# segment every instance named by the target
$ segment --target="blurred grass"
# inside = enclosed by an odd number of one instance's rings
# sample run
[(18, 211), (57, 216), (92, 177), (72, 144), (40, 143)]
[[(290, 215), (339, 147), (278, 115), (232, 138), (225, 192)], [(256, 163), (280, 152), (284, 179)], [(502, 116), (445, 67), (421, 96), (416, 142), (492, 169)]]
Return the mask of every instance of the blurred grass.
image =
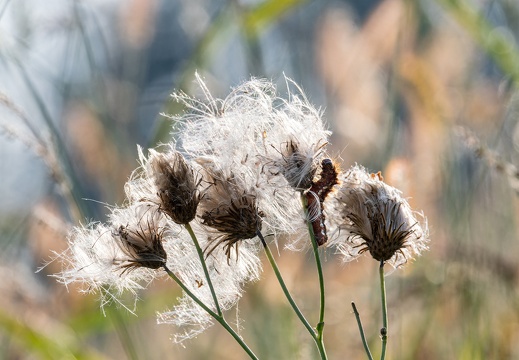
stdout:
[(504, 27), (494, 27), (488, 22), (483, 14), (475, 9), (473, 4), (462, 0), (437, 0), (445, 9), (448, 13), (454, 17), (464, 29), (470, 33), (482, 48), (493, 60), (500, 68), (503, 73), (508, 76), (516, 87), (519, 80), (519, 53), (516, 40), (510, 32)]
[[(431, 252), (388, 277), (388, 296), (391, 332), (388, 353), (392, 359), (509, 359), (519, 358), (518, 243), (517, 231), (518, 207), (517, 190), (509, 186), (518, 178), (490, 166), (453, 132), (459, 125), (471, 129), (481, 141), (512, 164), (519, 161), (517, 82), (519, 78), (518, 29), (507, 23), (505, 16), (519, 10), (519, 4), (504, 1), (476, 2), (456, 0), (382, 1), (362, 19), (353, 10), (334, 3), (267, 0), (250, 5), (231, 1), (207, 10), (210, 19), (204, 31), (193, 39), (193, 51), (187, 54), (178, 76), (170, 80), (172, 88), (189, 92), (194, 72), (199, 71), (219, 90), (228, 88), (229, 75), (244, 69), (238, 76), (264, 75), (266, 64), (314, 87), (306, 89), (315, 103), (326, 105), (326, 117), (335, 132), (332, 146), (344, 159), (343, 169), (356, 161), (384, 174), (385, 178), (411, 198), (412, 205), (425, 211), (431, 226)], [(35, 225), (29, 214), (3, 214), (1, 231), (2, 267), (16, 270), (3, 277), (0, 322), (1, 358), (82, 359), (124, 358), (245, 359), (243, 354), (217, 326), (179, 348), (168, 340), (174, 329), (155, 324), (154, 313), (172, 306), (180, 292), (168, 281), (159, 282), (141, 296), (136, 317), (111, 307), (104, 318), (94, 297), (78, 295), (74, 288), (67, 293), (57, 283), (20, 271), (19, 266), (34, 269), (65, 245), (63, 234), (50, 229), (48, 224)], [(130, 120), (120, 119), (115, 109), (136, 112), (135, 94), (145, 91), (137, 80), (120, 78), (107, 59), (124, 58), (126, 52), (146, 52), (146, 46), (140, 49), (112, 48), (119, 39), (106, 39), (106, 25), (97, 22), (96, 12), (74, 1), (70, 13), (72, 28), (61, 33), (67, 42), (63, 68), (53, 85), (61, 97), (63, 108), (79, 103), (91, 110), (84, 125), (87, 130), (98, 124), (103, 138), (94, 150), (79, 147), (80, 139), (88, 144), (95, 141), (83, 127), (73, 137), (70, 128), (80, 115), (62, 116), (40, 91), (40, 79), (11, 48), (0, 52), (1, 63), (15, 69), (27, 97), (9, 99), (25, 111), (29, 130), (55, 155), (63, 177), (59, 180), (71, 194), (50, 189), (39, 204), (54, 211), (64, 222), (74, 225), (85, 219), (103, 220), (102, 210), (83, 199), (89, 196), (106, 203), (122, 202), (122, 185), (137, 163)], [(353, 299), (359, 307), (372, 352), (378, 355), (380, 315), (375, 263), (367, 258), (342, 266), (334, 254), (328, 253), (325, 265), (328, 307), (325, 334), (330, 358), (365, 358), (349, 304)], [(260, 282), (249, 285), (239, 308), (243, 336), (262, 359), (308, 359), (316, 357), (311, 343), (287, 306), (268, 268)], [(317, 284), (309, 255), (280, 251), (279, 264), (305, 314), (313, 320), (317, 314)], [(315, 68), (295, 72), (300, 42), (308, 43)], [(171, 121), (158, 119), (151, 145), (168, 140)], [(108, 165), (96, 174), (85, 165), (90, 157), (104, 160)], [(26, 36), (19, 36), (19, 54), (29, 54), (35, 45)], [(0, 5), (0, 23), (17, 3), (6, 1)], [(165, 113), (178, 114), (181, 107), (166, 100), (163, 107)], [(75, 70), (89, 74), (89, 82), (79, 84), (73, 78)], [(229, 74), (215, 73), (217, 63), (224, 61)], [(34, 282), (44, 284), (45, 292), (36, 291)], [(272, 60), (272, 51), (285, 61), (277, 63)], [(74, 69), (81, 59), (89, 69)], [(22, 24), (30, 30), (38, 24)], [(47, 274), (58, 270), (49, 265)], [(206, 5), (194, 1), (199, 10)]]
[[(222, 42), (227, 41), (233, 34), (231, 28), (237, 23), (244, 33), (243, 40), (245, 47), (252, 48), (257, 47), (257, 35), (266, 28), (280, 19), (285, 13), (290, 11), (302, 4), (305, 0), (266, 0), (251, 8), (242, 8), (231, 2), (222, 7), (201, 38), (197, 43), (195, 49), (187, 62), (177, 85), (171, 91), (186, 91), (193, 80), (194, 73), (206, 69), (222, 46)], [(151, 144), (156, 144), (167, 141), (172, 126), (171, 121), (164, 119), (158, 119), (159, 123)], [(171, 101), (165, 101), (164, 114), (177, 114), (183, 110), (179, 104)], [(255, 63), (261, 59), (248, 59), (250, 63)], [(249, 57), (261, 55), (257, 53), (253, 54), (249, 53)], [(253, 74), (254, 69), (250, 69)]]
[(0, 314), (0, 327), (14, 339), (16, 344), (24, 349), (23, 353), (29, 352), (43, 359), (105, 359), (106, 357), (96, 351), (84, 347), (76, 342), (70, 342), (71, 338), (70, 334), (59, 334), (61, 333), (48, 334), (39, 331), (7, 314), (2, 311)]

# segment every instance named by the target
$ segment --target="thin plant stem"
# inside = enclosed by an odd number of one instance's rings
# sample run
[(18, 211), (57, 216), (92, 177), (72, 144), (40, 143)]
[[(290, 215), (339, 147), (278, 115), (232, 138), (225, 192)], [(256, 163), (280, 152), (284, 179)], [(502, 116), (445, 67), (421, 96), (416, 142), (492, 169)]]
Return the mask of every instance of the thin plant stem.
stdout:
[(384, 360), (385, 358), (387, 343), (388, 323), (387, 310), (386, 291), (385, 287), (384, 266), (384, 261), (380, 262), (379, 272), (380, 282), (381, 296), (382, 314), (382, 318), (383, 326), (381, 329), (382, 348), (380, 360)]
[[(307, 221), (308, 230), (312, 245), (315, 260), (318, 273), (319, 284), (320, 290), (320, 305), (319, 322), (316, 327), (317, 331), (317, 335), (320, 342), (323, 343), (324, 318), (325, 312), (325, 293), (324, 278), (319, 254), (318, 250), (318, 246), (313, 229), (311, 222)], [(301, 196), (303, 206), (305, 213), (306, 218), (309, 218), (308, 204), (306, 196), (303, 193)]]
[(211, 280), (204, 257), (204, 255), (196, 236), (190, 224), (188, 222), (185, 226), (192, 239), (197, 251), (205, 276), (207, 282), (214, 301), (217, 312), (219, 316), (222, 316), (222, 312)]
[(361, 338), (363, 345), (369, 360), (373, 360), (373, 358), (366, 340), (364, 331), (360, 317), (360, 315), (358, 311), (354, 302), (351, 303), (351, 304), (356, 318)]
[(234, 330), (227, 322), (222, 315), (217, 314), (201, 301), (194, 293), (190, 291), (174, 273), (165, 265), (163, 267), (167, 274), (181, 287), (183, 291), (201, 307), (219, 323), (224, 327), (227, 331), (237, 342), (249, 356), (250, 358), (255, 360), (259, 360), (257, 356), (254, 353)]
[(322, 360), (328, 359), (327, 357), (323, 342), (319, 339), (318, 334), (314, 328), (310, 324), (304, 316), (298, 307), (291, 295), (285, 283), (277, 265), (273, 256), (263, 236), (260, 231), (257, 231), (257, 235), (261, 241), (270, 264), (284, 293), (292, 308), (300, 320), (308, 331), (315, 342)]

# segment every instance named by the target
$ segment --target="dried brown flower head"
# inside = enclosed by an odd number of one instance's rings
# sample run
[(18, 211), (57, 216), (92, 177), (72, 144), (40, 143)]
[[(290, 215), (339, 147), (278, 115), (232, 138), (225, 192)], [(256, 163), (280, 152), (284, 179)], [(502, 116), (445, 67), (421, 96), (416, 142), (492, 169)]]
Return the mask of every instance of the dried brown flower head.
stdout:
[(369, 174), (363, 167), (355, 166), (343, 177), (343, 186), (336, 197), (336, 216), (334, 220), (337, 224), (339, 230), (346, 231), (346, 238), (339, 237), (335, 242), (339, 242), (339, 248), (345, 256), (346, 260), (350, 260), (368, 251), (373, 258), (380, 262), (388, 262), (395, 267), (403, 264), (414, 255), (419, 255), (421, 251), (427, 249), (428, 233), (426, 222), (420, 223), (421, 214), (412, 211), (407, 201), (402, 198), (398, 190), (384, 183), (380, 174)]
[(232, 174), (226, 176), (221, 171), (213, 169), (206, 169), (206, 171), (210, 185), (206, 190), (200, 204), (202, 211), (201, 219), (203, 224), (215, 230), (217, 234), (210, 239), (211, 244), (205, 249), (208, 256), (219, 246), (223, 244), (224, 249), (229, 261), (231, 249), (235, 246), (237, 254), (239, 241), (254, 238), (262, 225), (262, 213), (258, 210), (257, 205), (256, 196), (252, 190), (247, 190), (241, 180)]
[(159, 229), (150, 223), (136, 225), (135, 227), (120, 225), (114, 235), (118, 241), (117, 243), (127, 258), (123, 260), (118, 260), (120, 268), (124, 269), (123, 272), (130, 271), (142, 267), (153, 269), (158, 269), (166, 264), (167, 254), (162, 245), (163, 233), (163, 229)]
[(160, 200), (160, 208), (165, 213), (175, 222), (179, 224), (186, 224), (190, 222), (194, 219), (200, 199), (200, 193), (197, 189), (201, 179), (197, 175), (191, 165), (187, 163), (183, 156), (178, 151), (172, 151), (168, 153), (159, 153), (151, 150), (150, 155), (149, 164), (152, 171), (152, 176), (158, 190), (157, 194)]
[(314, 159), (301, 151), (299, 143), (293, 140), (290, 140), (282, 147), (281, 152), (282, 159), (279, 165), (281, 172), (291, 187), (297, 189), (305, 190), (310, 188), (315, 175), (318, 169), (319, 165)]

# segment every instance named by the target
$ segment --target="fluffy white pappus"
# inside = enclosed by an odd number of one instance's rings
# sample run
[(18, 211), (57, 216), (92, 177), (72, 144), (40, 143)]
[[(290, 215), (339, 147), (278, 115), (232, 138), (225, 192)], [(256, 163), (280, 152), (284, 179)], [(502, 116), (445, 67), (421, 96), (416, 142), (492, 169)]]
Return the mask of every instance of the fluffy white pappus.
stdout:
[(183, 94), (173, 94), (174, 98), (186, 105), (188, 112), (175, 119), (183, 124), (180, 137), (180, 143), (184, 150), (193, 157), (213, 157), (215, 162), (221, 163), (222, 167), (227, 167), (227, 162), (242, 163), (268, 170), (268, 177), (283, 175), (289, 185), (297, 189), (309, 187), (322, 156), (330, 134), (324, 127), (320, 111), (311, 105), (301, 89), (291, 80), (287, 78), (288, 100), (277, 96), (275, 86), (266, 80), (252, 79), (238, 86), (223, 100), (213, 98), (202, 80), (197, 76), (198, 85), (204, 90), (206, 100), (199, 100)]
[(158, 204), (160, 200), (158, 196), (158, 190), (155, 182), (153, 178), (152, 170), (150, 165), (150, 161), (156, 151), (151, 149), (149, 151), (149, 157), (146, 156), (141, 146), (137, 145), (138, 155), (138, 159), (140, 166), (132, 172), (129, 180), (125, 184), (124, 188), (127, 199), (131, 203), (142, 201), (149, 201)]
[[(302, 211), (299, 193), (303, 190), (309, 188), (323, 157), (330, 132), (325, 129), (320, 112), (309, 103), (301, 89), (287, 78), (288, 99), (277, 97), (275, 86), (267, 80), (252, 79), (237, 87), (223, 100), (213, 98), (203, 81), (197, 76), (198, 83), (206, 98), (201, 100), (182, 94), (173, 94), (175, 98), (187, 106), (189, 112), (175, 119), (183, 124), (179, 140), (184, 152), (193, 158), (208, 160), (223, 169), (232, 169), (235, 175), (246, 178), (245, 182), (255, 186), (259, 205), (265, 216), (265, 222), (273, 231), (291, 233), (300, 228)], [(297, 224), (291, 220), (297, 218)]]
[[(261, 268), (261, 261), (258, 255), (259, 248), (256, 241), (250, 241), (244, 240), (236, 252), (232, 251), (229, 258), (222, 247), (218, 248), (205, 258), (209, 273), (221, 310), (226, 312), (236, 306), (244, 291), (244, 284), (259, 279)], [(167, 252), (175, 255), (168, 258), (168, 267), (173, 268), (180, 279), (204, 304), (216, 312), (216, 307), (202, 267), (194, 246), (186, 231), (182, 231), (165, 244)], [(180, 342), (196, 336), (213, 324), (213, 319), (197, 304), (185, 294), (171, 310), (158, 314), (158, 322), (164, 324), (171, 324), (179, 328), (179, 331), (173, 334), (173, 341)], [(209, 244), (205, 230), (198, 225), (194, 225), (193, 229), (203, 249), (207, 248)]]
[(344, 256), (344, 261), (352, 261), (367, 251), (377, 261), (387, 263), (396, 268), (401, 266), (428, 248), (429, 237), (427, 221), (423, 214), (412, 210), (408, 202), (403, 198), (399, 190), (384, 183), (380, 173), (371, 174), (360, 166), (353, 166), (350, 170), (341, 176), (342, 186), (332, 198), (328, 219), (333, 230), (334, 235), (329, 245), (335, 245)]
[(142, 200), (138, 202), (131, 202), (127, 207), (114, 207), (108, 217), (113, 229), (117, 232), (120, 227), (122, 226), (129, 229), (153, 230), (159, 232), (163, 232), (171, 227), (175, 227), (161, 212), (158, 205), (153, 202)]
[(197, 75), (197, 84), (202, 89), (205, 98), (199, 99), (180, 93), (172, 94), (173, 98), (186, 106), (187, 111), (181, 116), (174, 119), (182, 124), (179, 143), (185, 152), (194, 158), (201, 157), (207, 158), (212, 157), (224, 167), (229, 167), (227, 162), (241, 162), (254, 161), (254, 154), (247, 154), (243, 152), (243, 148), (252, 148), (255, 143), (261, 140), (262, 133), (270, 126), (275, 100), (275, 88), (273, 84), (265, 80), (255, 79), (248, 81), (233, 89), (225, 99), (215, 99), (210, 93), (202, 79)]
[[(85, 227), (79, 226), (73, 229), (68, 239), (69, 248), (57, 257), (63, 266), (62, 272), (54, 275), (60, 282), (67, 286), (72, 283), (78, 284), (83, 292), (94, 293), (99, 293), (101, 298), (101, 307), (114, 301), (129, 309), (133, 313), (138, 290), (142, 289), (156, 277), (153, 270), (146, 268), (139, 268), (132, 271), (127, 271), (119, 265), (128, 257), (117, 243), (117, 230), (112, 227), (99, 223), (92, 223)], [(125, 290), (134, 295), (133, 305), (125, 305), (120, 298)]]
[(262, 133), (262, 140), (256, 150), (262, 161), (264, 171), (268, 177), (282, 176), (290, 187), (302, 191), (309, 189), (320, 164), (325, 155), (325, 149), (331, 132), (325, 129), (320, 111), (311, 105), (302, 90), (291, 79), (286, 79), (289, 96), (287, 100), (280, 99), (280, 104), (274, 111), (271, 128)]
[[(137, 291), (146, 287), (154, 279), (162, 274), (158, 269), (165, 263), (167, 256), (162, 244), (166, 237), (165, 233), (171, 229), (175, 224), (169, 224), (153, 203), (137, 203), (125, 208), (112, 208), (109, 224), (92, 223), (87, 226), (81, 226), (75, 227), (68, 237), (69, 248), (57, 257), (62, 263), (63, 269), (61, 273), (54, 275), (61, 283), (68, 285), (72, 283), (78, 283), (84, 292), (100, 293), (101, 299), (101, 307), (114, 301), (133, 312), (137, 298)], [(126, 291), (133, 294), (133, 306), (128, 306), (123, 303), (121, 294)]]

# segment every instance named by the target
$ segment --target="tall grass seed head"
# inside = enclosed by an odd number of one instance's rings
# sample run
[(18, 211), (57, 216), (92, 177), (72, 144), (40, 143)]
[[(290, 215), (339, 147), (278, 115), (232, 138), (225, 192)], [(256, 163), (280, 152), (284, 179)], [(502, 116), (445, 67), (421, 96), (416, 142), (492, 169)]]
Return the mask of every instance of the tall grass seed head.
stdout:
[(368, 251), (374, 259), (383, 263), (387, 262), (396, 268), (427, 249), (428, 235), (428, 230), (426, 221), (421, 214), (413, 211), (406, 200), (401, 197), (400, 191), (384, 183), (381, 174), (369, 174), (363, 167), (353, 166), (342, 178), (343, 185), (335, 197), (335, 204), (333, 220), (339, 231), (339, 236), (333, 241), (344, 255), (347, 262)]

